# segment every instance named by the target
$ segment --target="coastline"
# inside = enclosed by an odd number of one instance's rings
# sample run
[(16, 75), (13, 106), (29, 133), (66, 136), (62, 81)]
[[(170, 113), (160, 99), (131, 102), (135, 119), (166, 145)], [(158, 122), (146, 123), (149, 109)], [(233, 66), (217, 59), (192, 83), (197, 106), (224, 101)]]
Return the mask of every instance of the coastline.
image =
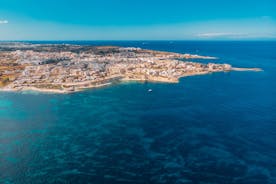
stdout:
[(8, 44), (0, 45), (2, 49), (0, 53), (0, 91), (35, 91), (45, 93), (58, 93), (62, 94), (82, 91), (86, 89), (98, 88), (116, 83), (132, 81), (168, 83), (178, 83), (180, 78), (190, 76), (201, 75), (218, 72), (243, 71), (253, 71), (257, 72), (262, 70), (258, 68), (239, 68), (223, 63), (207, 63), (193, 62), (193, 59), (219, 59), (215, 57), (177, 53), (144, 49), (133, 47), (99, 46), (66, 45), (14, 44), (10, 45)]
[[(99, 83), (93, 85), (91, 81), (86, 83), (90, 83), (90, 85), (79, 87), (74, 88), (74, 90), (67, 90), (51, 89), (32, 87), (27, 87), (27, 86), (19, 88), (0, 88), (0, 92), (17, 92), (32, 91), (41, 93), (56, 94), (67, 94), (79, 92), (83, 91), (88, 89), (99, 88), (107, 86), (114, 84), (115, 83), (111, 81), (114, 80), (114, 76), (113, 78), (107, 79), (104, 80)], [(234, 67), (230, 69), (232, 70), (227, 71), (205, 72), (191, 73), (183, 75), (176, 79), (159, 78), (157, 79), (138, 79), (133, 78), (133, 79), (121, 77), (119, 80), (116, 80), (116, 84), (117, 82), (119, 86), (121, 82), (129, 82), (133, 81), (138, 82), (150, 82), (155, 83), (153, 82), (164, 83), (179, 83), (179, 79), (182, 78), (203, 75), (215, 73), (224, 72), (238, 71), (238, 72), (242, 71), (255, 72), (259, 72), (264, 71), (260, 68), (240, 68)], [(69, 85), (67, 84), (62, 84), (65, 85)]]
[(43, 93), (58, 94), (65, 94), (74, 93), (86, 90), (87, 89), (99, 88), (107, 86), (113, 84), (111, 83), (104, 83), (106, 84), (92, 85), (91, 85), (87, 87), (78, 88), (73, 90), (67, 90), (49, 89), (44, 88), (30, 87), (12, 88), (0, 88), (0, 92), (18, 92), (31, 91)]

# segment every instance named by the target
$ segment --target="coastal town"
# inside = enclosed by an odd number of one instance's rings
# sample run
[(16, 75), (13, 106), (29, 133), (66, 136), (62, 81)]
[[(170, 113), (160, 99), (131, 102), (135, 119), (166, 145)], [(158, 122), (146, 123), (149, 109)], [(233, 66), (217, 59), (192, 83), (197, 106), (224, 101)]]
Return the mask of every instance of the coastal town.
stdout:
[(205, 74), (216, 72), (228, 72), (233, 70), (240, 71), (248, 70), (253, 71), (261, 71), (257, 68), (235, 68), (228, 64), (219, 64), (211, 63), (205, 64), (191, 61), (194, 59), (216, 59), (214, 57), (174, 53), (141, 49), (142, 48), (109, 46), (87, 46), (64, 44), (39, 44), (17, 43), (0, 43), (0, 90), (5, 91), (17, 91), (32, 90), (45, 92), (64, 93), (79, 91), (89, 88), (94, 88), (124, 81), (144, 81), (177, 83), (181, 77)]

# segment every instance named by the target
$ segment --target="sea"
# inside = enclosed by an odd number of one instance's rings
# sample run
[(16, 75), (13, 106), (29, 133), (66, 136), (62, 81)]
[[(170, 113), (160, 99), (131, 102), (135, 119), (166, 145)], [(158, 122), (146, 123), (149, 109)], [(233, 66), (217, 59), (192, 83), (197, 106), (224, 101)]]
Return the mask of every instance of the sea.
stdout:
[(45, 42), (30, 42), (42, 44), (51, 43), (61, 43), (87, 45), (113, 45), (182, 53), (187, 53), (218, 57), (218, 60), (191, 60), (189, 61), (204, 62), (228, 63), (236, 67), (253, 67), (262, 68), (263, 72), (225, 72), (182, 78), (178, 84), (127, 82), (71, 94), (45, 94), (31, 91), (23, 92), (0, 92), (0, 183), (7, 184), (110, 184), (163, 184), (276, 184), (276, 42), (270, 41), (71, 41)]

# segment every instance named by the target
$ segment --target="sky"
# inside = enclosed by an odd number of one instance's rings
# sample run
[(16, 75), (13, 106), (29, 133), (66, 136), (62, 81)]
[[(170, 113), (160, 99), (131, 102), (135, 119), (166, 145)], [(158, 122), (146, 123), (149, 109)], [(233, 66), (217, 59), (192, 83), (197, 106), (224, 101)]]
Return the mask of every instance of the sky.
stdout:
[(41, 0), (0, 0), (0, 40), (276, 40), (276, 0)]

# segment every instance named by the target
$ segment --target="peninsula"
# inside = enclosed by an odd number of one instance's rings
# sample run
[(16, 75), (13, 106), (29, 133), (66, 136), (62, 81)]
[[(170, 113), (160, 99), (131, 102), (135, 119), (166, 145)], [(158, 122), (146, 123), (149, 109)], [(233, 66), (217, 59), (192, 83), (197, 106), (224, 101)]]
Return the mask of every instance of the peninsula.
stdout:
[(39, 44), (17, 43), (0, 43), (0, 91), (17, 91), (32, 90), (45, 92), (62, 93), (74, 92), (89, 88), (93, 88), (111, 84), (115, 82), (126, 81), (150, 81), (174, 83), (178, 82), (179, 78), (187, 76), (206, 74), (216, 72), (226, 72), (234, 70), (239, 71), (261, 71), (257, 68), (235, 68), (228, 64), (219, 64), (211, 63), (205, 64), (191, 61), (191, 59), (217, 59), (212, 57), (187, 54), (183, 54), (159, 51), (147, 50), (139, 48), (129, 47), (103, 46), (87, 46), (64, 44)]

